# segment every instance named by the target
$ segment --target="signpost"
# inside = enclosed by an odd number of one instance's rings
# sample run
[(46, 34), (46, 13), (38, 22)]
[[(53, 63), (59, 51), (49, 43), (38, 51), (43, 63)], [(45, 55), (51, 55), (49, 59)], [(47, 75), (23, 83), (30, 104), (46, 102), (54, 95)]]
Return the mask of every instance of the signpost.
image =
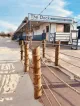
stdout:
[(35, 21), (48, 22), (61, 23), (73, 23), (73, 18), (63, 17), (58, 17), (46, 15), (34, 14), (29, 13), (28, 16), (29, 21)]

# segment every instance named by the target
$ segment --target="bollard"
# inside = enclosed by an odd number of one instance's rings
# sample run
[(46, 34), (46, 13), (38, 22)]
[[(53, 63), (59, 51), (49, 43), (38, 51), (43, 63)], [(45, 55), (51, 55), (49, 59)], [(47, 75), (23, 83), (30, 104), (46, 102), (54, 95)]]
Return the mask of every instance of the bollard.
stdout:
[(24, 41), (22, 39), (21, 44), (21, 60), (23, 60), (23, 53)]
[(43, 54), (43, 58), (45, 58), (45, 54), (46, 42), (44, 39), (42, 42)]
[(32, 47), (32, 37), (30, 37), (30, 47)]
[(28, 36), (26, 36), (26, 40), (28, 41)]
[(25, 70), (23, 71), (28, 72), (29, 70), (29, 44), (27, 43), (26, 42), (24, 47), (25, 53), (25, 60), (24, 64), (25, 66)]
[(60, 41), (57, 41), (56, 44), (57, 44), (55, 48), (55, 66), (58, 66), (59, 64), (59, 55), (60, 45)]
[(41, 76), (41, 65), (40, 52), (40, 47), (36, 47), (38, 48), (34, 49), (32, 55), (33, 53), (33, 67), (34, 81), (34, 98), (37, 99), (42, 96), (42, 89)]

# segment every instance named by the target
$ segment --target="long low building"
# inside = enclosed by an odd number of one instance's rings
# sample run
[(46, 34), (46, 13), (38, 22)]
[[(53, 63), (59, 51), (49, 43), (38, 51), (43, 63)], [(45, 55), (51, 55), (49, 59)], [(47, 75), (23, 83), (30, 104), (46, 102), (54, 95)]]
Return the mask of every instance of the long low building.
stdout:
[(30, 13), (29, 12), (28, 17), (26, 17), (18, 28), (17, 31), (16, 31), (14, 36), (17, 37), (22, 36), (20, 35), (25, 36), (32, 36), (33, 40), (42, 40), (42, 36), (43, 30), (45, 30), (47, 37), (47, 41), (53, 41), (60, 40), (64, 42), (69, 42), (71, 39), (72, 33), (71, 35), (72, 31), (73, 30), (77, 30), (77, 22), (75, 22), (73, 18), (66, 17), (52, 16), (46, 15), (34, 14)]

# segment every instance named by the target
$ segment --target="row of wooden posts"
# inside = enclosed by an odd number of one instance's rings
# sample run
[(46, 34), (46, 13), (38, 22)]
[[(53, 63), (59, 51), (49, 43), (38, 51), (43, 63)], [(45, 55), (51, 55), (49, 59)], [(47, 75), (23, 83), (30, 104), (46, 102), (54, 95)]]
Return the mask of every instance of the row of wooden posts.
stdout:
[[(33, 65), (33, 71), (34, 85), (34, 98), (37, 99), (42, 96), (42, 89), (41, 74), (41, 60), (40, 51), (40, 47), (36, 47), (36, 48), (32, 50), (32, 57), (33, 61), (32, 59)], [(24, 70), (25, 72), (29, 72), (30, 67), (29, 60), (30, 62), (29, 57), (29, 44), (27, 43), (23, 44), (25, 43), (22, 41), (21, 46), (21, 60), (25, 59), (24, 60), (24, 64), (25, 68)], [(58, 66), (59, 62), (59, 56), (60, 42), (56, 42), (57, 45), (55, 47), (55, 66)], [(42, 47), (43, 51), (42, 49), (43, 54), (43, 58), (47, 57), (46, 56), (46, 42), (44, 39), (42, 42)], [(26, 55), (23, 55), (24, 54)]]

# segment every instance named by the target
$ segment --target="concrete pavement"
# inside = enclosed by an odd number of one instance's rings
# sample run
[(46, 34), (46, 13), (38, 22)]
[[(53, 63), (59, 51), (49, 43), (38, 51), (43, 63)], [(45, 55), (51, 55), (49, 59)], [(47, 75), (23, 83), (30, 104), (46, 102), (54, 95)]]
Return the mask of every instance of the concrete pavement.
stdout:
[(22, 62), (20, 60), (20, 49), (18, 43), (10, 40), (10, 38), (0, 38), (0, 106), (42, 106), (42, 105), (39, 101), (34, 99), (34, 91), (32, 82), (28, 74), (29, 73), (24, 73), (24, 68)]

